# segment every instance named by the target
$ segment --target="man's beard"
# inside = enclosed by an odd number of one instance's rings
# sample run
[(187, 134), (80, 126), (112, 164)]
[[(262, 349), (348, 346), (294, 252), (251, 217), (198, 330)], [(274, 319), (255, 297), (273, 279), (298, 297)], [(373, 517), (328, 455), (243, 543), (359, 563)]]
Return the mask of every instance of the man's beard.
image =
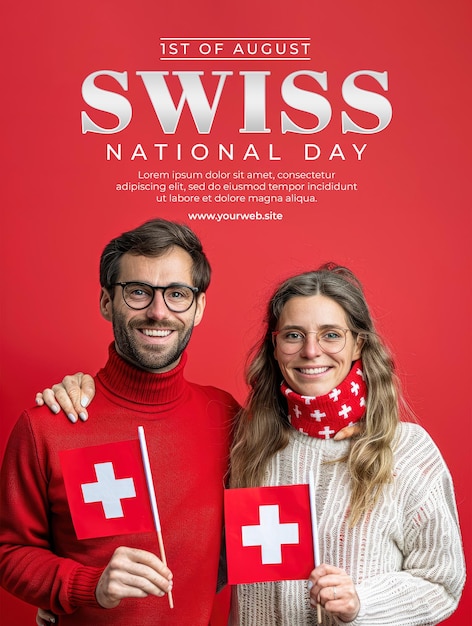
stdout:
[[(117, 351), (124, 359), (143, 370), (160, 370), (168, 368), (180, 358), (190, 339), (194, 327), (193, 320), (190, 326), (184, 332), (180, 331), (172, 325), (167, 322), (160, 322), (156, 325), (159, 329), (168, 328), (178, 334), (178, 341), (170, 346), (166, 345), (150, 345), (146, 346), (140, 345), (135, 341), (130, 332), (135, 326), (140, 327), (143, 323), (137, 321), (135, 325), (125, 322), (120, 314), (115, 310), (113, 313), (113, 327), (115, 340), (115, 344)], [(154, 324), (150, 321), (146, 323), (146, 328), (152, 328)]]

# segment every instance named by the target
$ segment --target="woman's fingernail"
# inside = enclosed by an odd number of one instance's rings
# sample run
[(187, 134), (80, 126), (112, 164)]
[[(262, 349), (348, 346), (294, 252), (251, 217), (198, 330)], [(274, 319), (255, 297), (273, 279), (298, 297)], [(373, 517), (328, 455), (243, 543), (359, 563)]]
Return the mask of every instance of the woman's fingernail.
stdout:
[(82, 396), (81, 401), (81, 406), (85, 408), (87, 407), (90, 401), (90, 399), (86, 396)]
[(84, 412), (80, 412), (79, 414), (79, 418), (84, 422), (87, 421), (88, 417)]
[(51, 405), (51, 411), (56, 414), (58, 414), (60, 410), (59, 406), (55, 404)]
[(308, 582), (308, 590), (311, 590), (313, 586), (313, 583), (310, 579)]
[(77, 421), (77, 417), (74, 415), (70, 413), (67, 416), (69, 420), (73, 423), (76, 423)]

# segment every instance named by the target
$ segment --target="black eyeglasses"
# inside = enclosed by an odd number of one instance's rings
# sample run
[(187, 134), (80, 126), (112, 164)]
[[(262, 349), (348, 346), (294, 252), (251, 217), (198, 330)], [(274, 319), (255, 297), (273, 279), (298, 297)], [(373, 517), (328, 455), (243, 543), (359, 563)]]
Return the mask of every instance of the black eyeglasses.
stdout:
[(121, 286), (123, 299), (126, 305), (130, 308), (136, 310), (141, 310), (150, 306), (154, 299), (156, 291), (161, 290), (162, 292), (164, 301), (168, 309), (173, 312), (185, 312), (191, 307), (199, 290), (198, 288), (182, 284), (176, 283), (166, 286), (154, 286), (150, 284), (142, 282), (118, 282), (113, 286)]

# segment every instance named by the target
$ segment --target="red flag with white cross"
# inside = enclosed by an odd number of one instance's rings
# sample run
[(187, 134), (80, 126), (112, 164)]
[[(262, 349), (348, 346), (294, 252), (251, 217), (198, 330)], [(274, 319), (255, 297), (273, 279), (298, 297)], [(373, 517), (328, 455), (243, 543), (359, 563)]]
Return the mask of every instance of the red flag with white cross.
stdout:
[(235, 584), (286, 580), (307, 579), (314, 566), (314, 554), (309, 489), (308, 485), (292, 485), (289, 486), (231, 489), (225, 491), (225, 516), (228, 580), (228, 584)]
[(139, 441), (136, 439), (59, 452), (68, 501), (73, 523), (78, 539), (153, 531), (155, 529)]

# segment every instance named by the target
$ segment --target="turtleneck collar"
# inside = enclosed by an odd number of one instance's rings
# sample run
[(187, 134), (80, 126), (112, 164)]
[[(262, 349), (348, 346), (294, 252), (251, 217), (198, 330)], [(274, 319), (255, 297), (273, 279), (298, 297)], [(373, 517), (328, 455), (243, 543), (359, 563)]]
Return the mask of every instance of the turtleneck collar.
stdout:
[(162, 405), (171, 403), (179, 399), (185, 390), (186, 384), (184, 376), (184, 370), (188, 354), (184, 352), (178, 365), (170, 371), (163, 373), (153, 373), (138, 369), (119, 356), (113, 344), (109, 348), (109, 358), (106, 364), (97, 374), (97, 378), (104, 388), (116, 396), (127, 402), (143, 405)]

